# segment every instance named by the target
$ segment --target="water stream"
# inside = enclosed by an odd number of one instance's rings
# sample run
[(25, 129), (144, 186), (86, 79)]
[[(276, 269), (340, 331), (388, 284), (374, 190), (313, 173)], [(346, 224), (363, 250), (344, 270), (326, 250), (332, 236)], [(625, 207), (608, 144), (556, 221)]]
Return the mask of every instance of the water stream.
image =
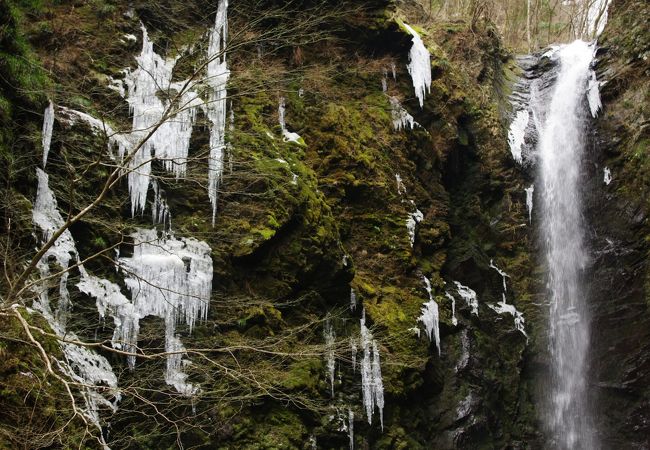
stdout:
[(548, 382), (548, 401), (543, 416), (550, 431), (552, 447), (564, 449), (596, 449), (598, 445), (594, 437), (587, 379), (590, 335), (587, 291), (582, 280), (588, 260), (588, 252), (585, 245), (585, 225), (582, 214), (581, 188), (584, 174), (582, 169), (589, 118), (588, 86), (592, 73), (591, 65), (595, 47), (581, 40), (558, 48), (552, 57), (558, 61), (559, 66), (555, 82), (540, 120), (539, 127), (537, 183), (540, 189), (540, 233), (545, 261), (548, 271), (547, 286), (550, 305), (549, 326), (549, 342), (551, 373)]

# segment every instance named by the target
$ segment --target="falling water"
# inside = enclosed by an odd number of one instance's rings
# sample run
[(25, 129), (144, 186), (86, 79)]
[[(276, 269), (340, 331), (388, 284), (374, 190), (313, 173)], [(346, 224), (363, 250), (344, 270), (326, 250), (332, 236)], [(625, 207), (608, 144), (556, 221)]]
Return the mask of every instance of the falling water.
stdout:
[(582, 159), (585, 148), (585, 130), (588, 118), (586, 95), (594, 51), (592, 46), (580, 40), (558, 48), (559, 71), (539, 132), (539, 178), (541, 190), (541, 231), (548, 270), (548, 292), (550, 303), (549, 346), (551, 361), (551, 372), (548, 401), (545, 416), (555, 449), (594, 449), (598, 447), (591, 424), (591, 412), (586, 377), (590, 335), (586, 291), (582, 282), (582, 275), (587, 263), (587, 253), (584, 242), (584, 225), (581, 210)]

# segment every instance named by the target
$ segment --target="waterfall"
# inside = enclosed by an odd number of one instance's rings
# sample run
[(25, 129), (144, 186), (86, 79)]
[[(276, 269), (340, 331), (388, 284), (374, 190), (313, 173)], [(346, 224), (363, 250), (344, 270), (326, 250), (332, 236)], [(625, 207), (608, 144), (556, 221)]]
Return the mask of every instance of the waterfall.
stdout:
[(594, 47), (582, 40), (558, 48), (555, 56), (559, 62), (558, 74), (546, 106), (539, 108), (545, 111), (539, 131), (538, 154), (538, 185), (541, 191), (541, 236), (548, 272), (547, 286), (550, 304), (549, 327), (549, 344), (551, 371), (548, 400), (545, 410), (544, 418), (551, 434), (554, 448), (569, 449), (593, 449), (598, 447), (591, 426), (591, 412), (587, 384), (587, 365), (590, 336), (586, 289), (582, 282), (582, 275), (588, 260), (587, 250), (585, 246), (581, 191), (583, 176), (581, 169), (586, 137), (585, 132), (588, 118), (587, 97), (589, 80), (592, 76), (591, 65), (594, 53)]

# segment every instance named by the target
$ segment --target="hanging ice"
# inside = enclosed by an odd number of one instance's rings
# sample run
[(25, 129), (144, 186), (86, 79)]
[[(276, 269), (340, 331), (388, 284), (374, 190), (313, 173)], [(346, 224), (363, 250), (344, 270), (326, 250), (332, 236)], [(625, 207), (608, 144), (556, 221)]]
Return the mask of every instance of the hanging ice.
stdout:
[(456, 284), (458, 294), (462, 297), (471, 309), (472, 314), (478, 315), (478, 301), (477, 297), (476, 292), (468, 287), (463, 285), (457, 281), (454, 281), (455, 286)]
[(356, 371), (356, 367), (357, 349), (358, 351), (356, 340), (352, 337), (350, 337), (351, 360), (352, 367), (354, 372)]
[(44, 112), (44, 116), (42, 130), (43, 161), (43, 167), (47, 166), (46, 165), (51, 143), (54, 120), (54, 108), (53, 104), (50, 100), (48, 105)]
[(348, 410), (348, 428), (349, 442), (350, 450), (354, 450), (354, 413), (350, 407)]
[(600, 86), (600, 83), (597, 79), (596, 74), (594, 70), (590, 70), (587, 88), (587, 96), (590, 110), (592, 117), (596, 118), (602, 106), (599, 90)]
[(328, 371), (330, 381), (331, 389), (331, 394), (334, 398), (334, 387), (335, 365), (335, 333), (329, 319), (328, 319), (325, 324), (323, 332), (325, 341), (326, 353), (326, 363)]
[(412, 248), (413, 247), (415, 239), (416, 224), (421, 222), (424, 218), (423, 214), (417, 207), (415, 212), (409, 214), (406, 221), (406, 225), (410, 243)]
[(610, 169), (607, 167), (605, 167), (603, 171), (603, 182), (607, 185), (609, 185), (611, 182), (612, 181), (612, 177)]
[[(194, 387), (184, 383), (184, 379), (176, 373), (182, 365), (180, 359), (183, 352), (176, 334), (176, 324), (183, 321), (191, 332), (197, 320), (206, 320), (212, 286), (212, 269), (211, 248), (205, 243), (192, 238), (175, 239), (172, 235), (159, 239), (156, 230), (138, 229), (131, 236), (134, 240), (134, 252), (132, 257), (123, 257), (119, 259), (120, 268), (127, 274), (124, 281), (132, 296), (135, 318), (154, 316), (164, 319), (165, 325), (166, 351), (171, 352), (166, 379), (182, 393), (192, 394)], [(137, 336), (132, 336), (135, 341), (126, 343), (132, 346), (137, 342)]]
[(406, 194), (406, 188), (400, 175), (395, 173), (395, 177), (397, 186), (397, 190), (398, 194), (402, 196)]
[(227, 65), (226, 56), (226, 49), (228, 33), (228, 23), (227, 18), (228, 0), (219, 0), (214, 26), (210, 32), (208, 51), (207, 78), (207, 83), (210, 88), (207, 110), (207, 117), (211, 124), (210, 135), (210, 153), (208, 179), (208, 192), (212, 207), (212, 223), (214, 227), (216, 217), (218, 190), (223, 170), (223, 163), (225, 144), (227, 85), (230, 75)]
[(430, 301), (422, 305), (421, 314), (418, 320), (424, 324), (426, 333), (430, 341), (434, 339), (438, 352), (439, 356), (441, 351), (440, 346), (439, 317), (438, 303), (433, 299), (431, 283), (426, 276), (422, 276), (423, 281)]
[(286, 127), (285, 118), (285, 114), (286, 110), (285, 101), (284, 97), (280, 97), (278, 109), (279, 124), (280, 124), (283, 136), (283, 140), (286, 142), (300, 143), (301, 138), (298, 134), (293, 132), (289, 132)]
[(504, 293), (507, 292), (506, 278), (509, 278), (509, 275), (495, 265), (492, 259), (490, 261), (489, 267), (492, 268), (497, 271), (502, 278), (503, 290)]
[(526, 110), (521, 110), (516, 113), (516, 115), (509, 128), (508, 135), (508, 140), (512, 156), (515, 161), (522, 164), (522, 147), (524, 143), (525, 133), (529, 120), (529, 112)]
[[(69, 295), (67, 287), (68, 271), (71, 260), (78, 261), (78, 255), (72, 235), (66, 229), (43, 256), (37, 265), (42, 280), (37, 287), (38, 296), (33, 305), (36, 310), (40, 311), (54, 332), (60, 339), (74, 341), (79, 340), (76, 334), (66, 329), (67, 312), (69, 305)], [(102, 407), (115, 411), (121, 397), (117, 385), (117, 379), (108, 361), (102, 356), (85, 347), (67, 342), (59, 342), (66, 361), (57, 361), (62, 370), (71, 378), (82, 386), (80, 392), (84, 402), (83, 414), (101, 431), (101, 426), (99, 414)], [(37, 168), (38, 187), (32, 215), (33, 222), (41, 230), (41, 242), (49, 240), (57, 230), (64, 226), (64, 220), (59, 212), (56, 199), (49, 187), (49, 178), (43, 170)], [(51, 311), (47, 282), (51, 275), (48, 261), (53, 258), (63, 271), (60, 275), (59, 284), (59, 306), (55, 313)]]
[(505, 294), (502, 294), (502, 301), (496, 305), (488, 304), (489, 307), (499, 314), (503, 314), (507, 313), (512, 315), (514, 320), (514, 324), (515, 328), (519, 331), (526, 337), (527, 337), (524, 327), (525, 321), (522, 313), (517, 310), (514, 305), (508, 304), (506, 302)]
[(363, 357), (361, 363), (362, 393), (364, 406), (369, 424), (372, 424), (372, 417), (375, 407), (379, 408), (381, 426), (383, 431), (383, 409), (384, 405), (383, 384), (381, 372), (379, 351), (376, 343), (370, 331), (365, 324), (365, 309), (360, 320), (361, 347), (363, 351)]
[(393, 126), (396, 131), (400, 131), (407, 128), (412, 129), (417, 125), (420, 125), (414, 120), (413, 116), (409, 114), (407, 110), (402, 107), (399, 101), (396, 97), (391, 96), (389, 99), (391, 106), (391, 115)]
[(525, 188), (526, 196), (526, 204), (528, 212), (529, 218), (529, 223), (532, 223), (533, 200), (534, 186), (534, 185), (529, 186), (531, 187)]
[[(62, 270), (59, 281), (59, 300), (57, 309), (53, 314), (50, 310), (46, 287), (43, 287), (44, 301), (41, 302), (44, 314), (48, 314), (55, 318), (61, 329), (65, 330), (70, 303), (70, 299), (67, 282), (71, 260), (78, 258), (74, 240), (69, 230), (65, 230), (37, 263), (37, 268), (40, 272), (41, 278), (45, 279), (51, 276), (49, 263), (49, 259), (54, 259)], [(48, 241), (56, 231), (63, 227), (65, 222), (59, 211), (56, 199), (49, 187), (49, 177), (43, 170), (36, 168), (38, 182), (37, 193), (32, 213), (32, 219), (35, 225), (40, 229), (42, 242)]]
[(419, 101), (421, 108), (423, 107), (425, 95), (429, 92), (432, 79), (431, 74), (431, 67), (430, 54), (417, 32), (405, 23), (404, 26), (412, 36), (412, 46), (409, 53), (409, 62), (407, 68), (412, 78), (415, 94)]
[(357, 306), (357, 299), (356, 294), (353, 288), (351, 288), (350, 291), (350, 310), (354, 312)]

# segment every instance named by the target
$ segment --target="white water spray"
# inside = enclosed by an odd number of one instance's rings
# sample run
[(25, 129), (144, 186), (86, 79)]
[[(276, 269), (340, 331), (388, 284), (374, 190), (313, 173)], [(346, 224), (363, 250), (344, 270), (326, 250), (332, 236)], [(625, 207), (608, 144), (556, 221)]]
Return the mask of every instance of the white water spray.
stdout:
[(589, 318), (584, 286), (581, 280), (588, 259), (584, 241), (584, 229), (580, 189), (583, 182), (581, 168), (585, 144), (585, 129), (588, 113), (585, 97), (588, 91), (594, 48), (583, 41), (576, 41), (559, 49), (559, 71), (539, 134), (539, 184), (541, 192), (541, 231), (548, 270), (548, 294), (550, 298), (549, 335), (549, 346), (551, 362), (551, 375), (549, 383), (549, 399), (544, 418), (551, 434), (553, 448), (565, 449), (593, 449), (598, 448), (591, 425), (590, 409), (587, 387), (587, 356), (589, 348)]

